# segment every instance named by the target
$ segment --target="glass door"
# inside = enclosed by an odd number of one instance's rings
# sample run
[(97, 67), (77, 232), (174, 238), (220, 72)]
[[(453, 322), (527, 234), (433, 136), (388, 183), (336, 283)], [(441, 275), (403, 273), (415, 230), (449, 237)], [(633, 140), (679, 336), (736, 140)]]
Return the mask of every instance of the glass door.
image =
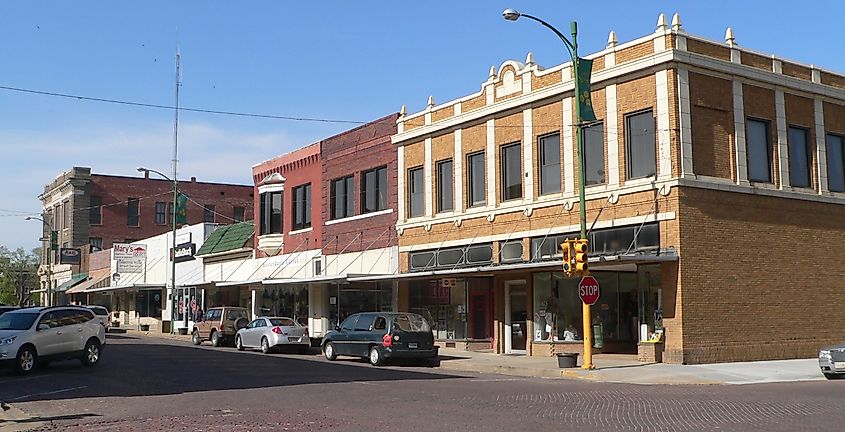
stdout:
[(505, 330), (505, 353), (513, 353), (520, 354), (526, 352), (528, 306), (526, 283), (523, 279), (518, 281), (509, 281), (505, 282), (506, 313)]

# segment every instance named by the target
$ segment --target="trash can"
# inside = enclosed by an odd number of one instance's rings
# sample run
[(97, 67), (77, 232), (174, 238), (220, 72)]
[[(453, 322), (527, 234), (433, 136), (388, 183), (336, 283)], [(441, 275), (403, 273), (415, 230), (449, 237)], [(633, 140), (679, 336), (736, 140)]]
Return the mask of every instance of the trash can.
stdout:
[(188, 333), (188, 328), (186, 327), (182, 327), (178, 328), (178, 334), (181, 335), (187, 335)]
[(557, 353), (556, 356), (557, 356), (559, 368), (572, 368), (577, 366), (577, 361), (578, 353)]
[(149, 331), (150, 325), (148, 324), (141, 324), (139, 325), (140, 331)]

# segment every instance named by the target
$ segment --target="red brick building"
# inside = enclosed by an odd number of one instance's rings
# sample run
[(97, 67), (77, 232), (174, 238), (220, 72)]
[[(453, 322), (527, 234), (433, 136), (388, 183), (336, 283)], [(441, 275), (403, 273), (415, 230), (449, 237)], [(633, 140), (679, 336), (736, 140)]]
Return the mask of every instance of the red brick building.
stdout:
[[(107, 249), (117, 242), (130, 242), (155, 236), (170, 231), (173, 199), (171, 182), (145, 176), (134, 177), (92, 174), (89, 167), (74, 167), (46, 185), (40, 197), (44, 218), (58, 234), (58, 244), (60, 248), (79, 248), (89, 244), (101, 249)], [(194, 176), (188, 181), (179, 181), (178, 190), (188, 196), (187, 211), (187, 225), (204, 222), (228, 223), (253, 219), (253, 188), (249, 186), (195, 181)], [(80, 272), (80, 265), (59, 265), (57, 252), (50, 258), (53, 265), (52, 285), (56, 286), (70, 279), (72, 275)], [(46, 262), (48, 247), (43, 247), (42, 262)], [(49, 229), (45, 223), (44, 236), (48, 235)], [(41, 282), (46, 288), (46, 278)]]
[(262, 257), (307, 250), (320, 249), (322, 230), (323, 229), (319, 204), (313, 204), (322, 202), (320, 144), (316, 143), (253, 166), (254, 194), (253, 212), (257, 215), (255, 245), (258, 257)]
[[(324, 254), (349, 253), (389, 247), (398, 245), (395, 232), (397, 196), (397, 161), (395, 149), (391, 143), (390, 136), (396, 133), (396, 121), (399, 114), (393, 114), (322, 141), (321, 153), (323, 162), (323, 201), (322, 218), (325, 224), (322, 249)], [(351, 186), (351, 199), (346, 193)]]

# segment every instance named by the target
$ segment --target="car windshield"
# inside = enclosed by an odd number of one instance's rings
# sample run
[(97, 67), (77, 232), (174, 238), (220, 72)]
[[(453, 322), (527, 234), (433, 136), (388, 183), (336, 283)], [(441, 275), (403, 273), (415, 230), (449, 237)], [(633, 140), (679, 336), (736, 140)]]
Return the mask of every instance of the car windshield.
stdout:
[(287, 326), (292, 327), (297, 325), (292, 319), (286, 318), (271, 318), (270, 321), (273, 326)]
[(38, 313), (7, 313), (0, 316), (0, 330), (25, 330), (30, 328), (38, 316)]
[(409, 332), (430, 332), (431, 330), (427, 322), (422, 316), (413, 314), (409, 314), (405, 315), (398, 315), (394, 317), (394, 326), (398, 328), (399, 330)]

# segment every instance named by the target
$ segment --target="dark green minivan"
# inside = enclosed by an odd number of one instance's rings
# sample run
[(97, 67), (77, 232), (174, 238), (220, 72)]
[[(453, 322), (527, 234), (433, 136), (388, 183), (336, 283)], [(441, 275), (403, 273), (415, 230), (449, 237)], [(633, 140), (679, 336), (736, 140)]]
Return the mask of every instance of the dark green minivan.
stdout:
[(327, 360), (333, 361), (340, 355), (368, 358), (372, 365), (380, 365), (389, 359), (419, 359), (428, 365), (439, 366), (438, 351), (439, 347), (435, 346), (431, 328), (422, 316), (410, 313), (372, 312), (351, 315), (332, 331), (325, 335), (322, 342), (322, 350)]

